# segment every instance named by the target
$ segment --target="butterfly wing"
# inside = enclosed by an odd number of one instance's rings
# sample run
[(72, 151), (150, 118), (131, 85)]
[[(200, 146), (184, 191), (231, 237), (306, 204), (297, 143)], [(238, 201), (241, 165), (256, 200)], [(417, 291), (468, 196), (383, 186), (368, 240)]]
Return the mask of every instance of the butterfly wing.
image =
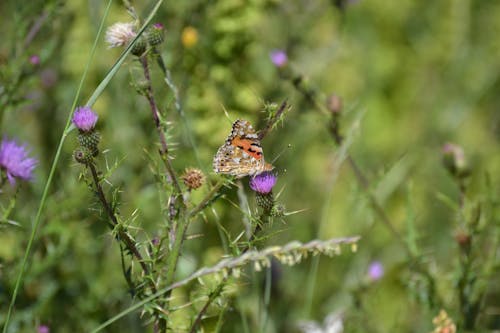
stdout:
[(272, 165), (264, 161), (264, 157), (261, 145), (257, 135), (249, 122), (245, 120), (236, 120), (233, 124), (231, 133), (226, 140), (224, 144), (218, 150), (213, 162), (213, 168), (216, 173), (228, 174), (240, 178), (249, 175), (254, 175), (264, 171), (273, 169)]

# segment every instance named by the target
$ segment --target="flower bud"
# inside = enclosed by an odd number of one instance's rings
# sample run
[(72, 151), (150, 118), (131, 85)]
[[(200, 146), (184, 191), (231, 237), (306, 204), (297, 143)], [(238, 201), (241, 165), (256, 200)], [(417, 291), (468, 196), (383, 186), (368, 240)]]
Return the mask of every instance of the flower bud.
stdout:
[(274, 197), (272, 193), (273, 192), (264, 193), (256, 192), (256, 199), (257, 205), (261, 207), (264, 211), (268, 212), (271, 214), (275, 204)]
[(147, 39), (148, 43), (152, 46), (155, 46), (161, 44), (164, 40), (164, 28), (163, 24), (159, 23), (156, 23), (148, 29), (147, 33)]
[(466, 161), (464, 152), (462, 148), (458, 145), (451, 143), (446, 143), (442, 149), (443, 163), (446, 169), (454, 176), (459, 178), (463, 178), (469, 175), (470, 171)]
[(326, 101), (326, 105), (329, 111), (333, 113), (334, 114), (340, 114), (342, 110), (343, 106), (342, 99), (337, 95), (333, 94), (329, 96), (328, 96)]
[(93, 155), (91, 151), (88, 148), (84, 147), (80, 147), (74, 151), (73, 155), (75, 159), (78, 163), (85, 164), (85, 165), (91, 163), (93, 159)]
[(143, 55), (147, 48), (147, 43), (144, 37), (140, 36), (135, 42), (132, 47), (131, 52), (134, 55), (139, 57), (139, 56)]
[(90, 131), (92, 132), (80, 132), (77, 137), (79, 143), (81, 147), (83, 147), (89, 150), (93, 157), (97, 156), (98, 152), (98, 145), (100, 140), (100, 136), (99, 132), (95, 131)]

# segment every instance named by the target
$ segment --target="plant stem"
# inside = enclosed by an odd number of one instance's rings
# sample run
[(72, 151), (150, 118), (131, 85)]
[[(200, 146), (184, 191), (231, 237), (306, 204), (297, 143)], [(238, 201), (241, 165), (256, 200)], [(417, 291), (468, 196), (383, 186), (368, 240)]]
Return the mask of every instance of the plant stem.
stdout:
[[(143, 258), (136, 246), (134, 240), (124, 231), (122, 227), (118, 222), (116, 216), (106, 198), (102, 189), (96, 169), (93, 163), (86, 164), (91, 171), (92, 176), (94, 184), (98, 197), (108, 216), (111, 221), (111, 226), (117, 231), (119, 240), (123, 241), (128, 250), (135, 256), (139, 263), (145, 275), (148, 276), (150, 275), (150, 271)], [(152, 292), (156, 292), (156, 287), (151, 280), (150, 285)]]
[[(197, 315), (195, 320), (191, 326), (190, 333), (194, 333), (196, 329), (199, 325), (203, 316), (212, 302), (216, 299), (223, 289), (223, 288), (228, 280), (229, 276), (225, 276), (222, 280), (217, 286), (215, 290), (211, 293), (208, 299), (202, 308)], [(247, 246), (242, 250), (242, 254), (246, 253), (251, 247), (254, 240), (256, 236), (262, 228), (264, 218), (268, 223), (269, 216), (263, 214), (261, 218), (262, 221), (256, 225), (254, 230), (249, 238)]]
[(264, 128), (258, 132), (258, 139), (261, 140), (265, 137), (272, 128), (274, 125), (280, 118), (282, 114), (288, 106), (287, 101), (288, 100), (284, 100), (277, 111), (275, 115), (270, 119), (269, 120)]
[(147, 55), (142, 55), (139, 59), (142, 66), (145, 78), (147, 82), (146, 93), (146, 97), (149, 103), (152, 112), (152, 116), (160, 139), (161, 148), (160, 153), (162, 159), (166, 167), (167, 171), (174, 186), (176, 193), (179, 194), (182, 192), (176, 175), (169, 156), (169, 152), (166, 137), (161, 125), (160, 118), (160, 113), (155, 100), (153, 93)]
[[(59, 160), (63, 145), (67, 136), (71, 120), (71, 111), (68, 115), (65, 126), (58, 145), (43, 191), (35, 218), (33, 223), (31, 232), (18, 275), (7, 313), (4, 324), (3, 333), (7, 332), (9, 327), (10, 319), (16, 300), (19, 289), (20, 289), (26, 268), (27, 263), (36, 234), (41, 221), (42, 212), (45, 207), (45, 204), (57, 165)], [(94, 56), (98, 41), (103, 28), (105, 19), (109, 11), (112, 1), (110, 0), (107, 4), (102, 20), (88, 59), (84, 72), (80, 81), (72, 103), (71, 110), (74, 110), (89, 69)], [(114, 75), (111, 72), (107, 77)]]

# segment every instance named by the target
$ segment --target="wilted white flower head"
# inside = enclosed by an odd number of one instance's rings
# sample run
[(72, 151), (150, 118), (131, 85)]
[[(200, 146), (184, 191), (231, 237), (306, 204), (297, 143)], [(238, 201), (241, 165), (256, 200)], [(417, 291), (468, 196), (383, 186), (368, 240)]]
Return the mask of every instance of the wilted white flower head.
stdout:
[(134, 23), (128, 23), (118, 22), (110, 26), (106, 31), (105, 38), (107, 43), (109, 44), (109, 48), (118, 47), (124, 46), (129, 44), (136, 36), (135, 27)]

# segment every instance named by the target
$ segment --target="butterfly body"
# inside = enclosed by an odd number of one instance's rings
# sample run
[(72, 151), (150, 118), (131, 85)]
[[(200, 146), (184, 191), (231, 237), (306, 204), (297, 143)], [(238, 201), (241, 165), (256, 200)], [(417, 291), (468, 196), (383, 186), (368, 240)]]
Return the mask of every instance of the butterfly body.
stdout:
[(253, 176), (263, 172), (272, 170), (274, 167), (270, 164), (265, 162), (262, 148), (258, 136), (252, 126), (248, 121), (239, 119), (235, 121), (232, 126), (232, 130), (225, 142), (218, 150), (213, 161), (213, 168), (216, 173), (227, 174), (240, 178), (246, 176)]

